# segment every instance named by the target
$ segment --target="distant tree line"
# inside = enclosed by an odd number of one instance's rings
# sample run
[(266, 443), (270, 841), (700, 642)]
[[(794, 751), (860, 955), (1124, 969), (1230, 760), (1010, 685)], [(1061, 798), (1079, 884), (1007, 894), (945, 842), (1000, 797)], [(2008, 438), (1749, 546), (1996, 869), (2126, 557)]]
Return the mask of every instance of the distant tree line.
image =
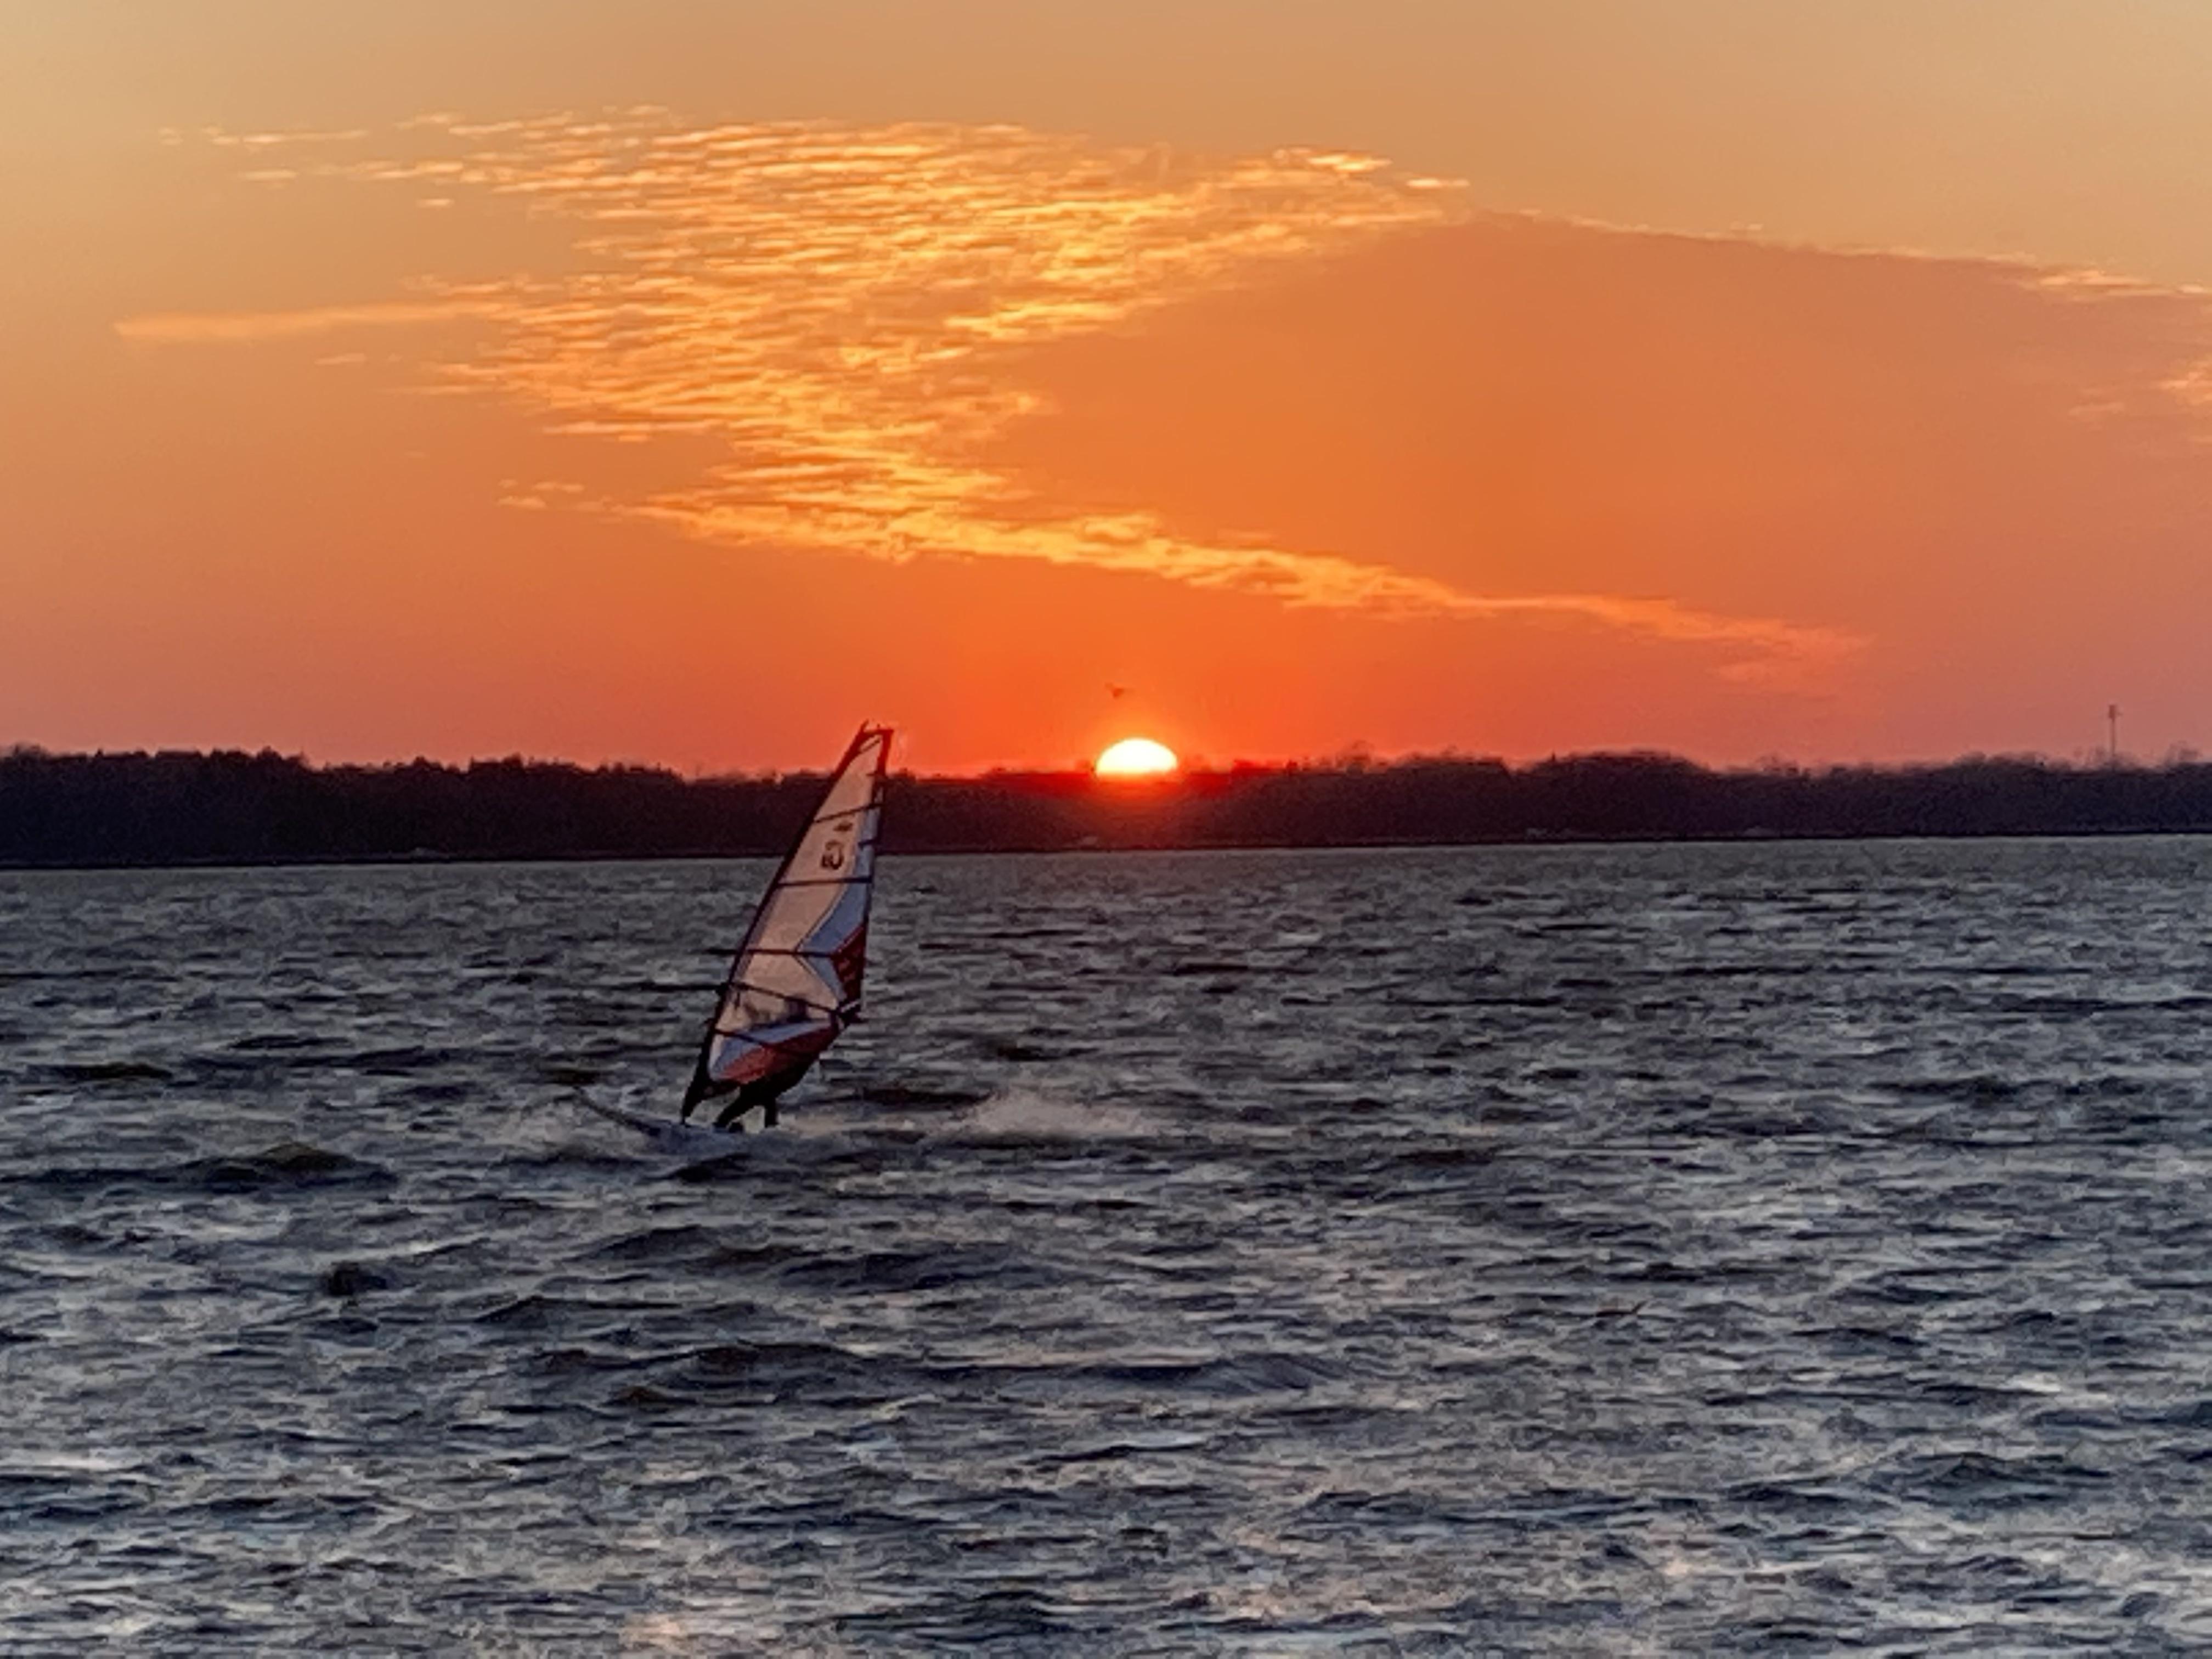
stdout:
[[(1627, 752), (1558, 758), (1521, 767), (1457, 757), (1237, 768), (1150, 782), (1102, 782), (1084, 773), (996, 773), (965, 779), (896, 775), (887, 790), (886, 851), (923, 852), (1463, 843), (1547, 839), (1674, 839), (2212, 831), (2212, 763), (2082, 768), (2033, 758), (1975, 757), (1928, 767), (1711, 769), (1666, 755)], [(663, 769), (522, 761), (319, 767), (270, 752), (56, 755), (21, 748), (0, 757), (0, 865), (28, 866), (766, 854), (781, 851), (806, 813), (822, 780), (811, 775), (689, 780)]]

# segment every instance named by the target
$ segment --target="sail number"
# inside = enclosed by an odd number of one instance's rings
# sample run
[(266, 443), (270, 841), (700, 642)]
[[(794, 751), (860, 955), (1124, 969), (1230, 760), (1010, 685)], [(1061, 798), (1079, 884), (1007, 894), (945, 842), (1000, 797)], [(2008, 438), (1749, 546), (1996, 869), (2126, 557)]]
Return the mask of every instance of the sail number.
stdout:
[(823, 870), (835, 872), (842, 868), (846, 861), (846, 852), (842, 842), (832, 841), (824, 848), (820, 859), (820, 866)]

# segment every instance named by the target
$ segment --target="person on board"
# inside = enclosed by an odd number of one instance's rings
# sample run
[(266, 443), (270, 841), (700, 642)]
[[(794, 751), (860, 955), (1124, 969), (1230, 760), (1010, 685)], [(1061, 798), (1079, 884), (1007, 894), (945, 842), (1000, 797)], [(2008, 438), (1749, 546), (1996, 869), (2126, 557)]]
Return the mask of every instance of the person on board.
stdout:
[(762, 1128), (775, 1127), (778, 1121), (777, 1099), (798, 1082), (809, 1066), (803, 1066), (783, 1074), (744, 1084), (737, 1090), (718, 1115), (714, 1125), (716, 1129), (743, 1133), (742, 1125), (737, 1121), (756, 1104), (763, 1109)]

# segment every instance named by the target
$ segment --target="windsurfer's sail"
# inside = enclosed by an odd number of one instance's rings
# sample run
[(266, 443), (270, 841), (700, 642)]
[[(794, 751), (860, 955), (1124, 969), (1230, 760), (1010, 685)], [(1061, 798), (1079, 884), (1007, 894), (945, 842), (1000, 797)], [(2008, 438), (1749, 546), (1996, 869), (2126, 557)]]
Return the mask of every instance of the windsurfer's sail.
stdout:
[(859, 1012), (881, 796), (891, 738), (889, 728), (863, 726), (853, 740), (807, 824), (775, 874), (736, 955), (704, 1041), (682, 1109), (686, 1119), (703, 1099), (733, 1094), (735, 1111), (756, 1103), (768, 1105), (796, 1082)]

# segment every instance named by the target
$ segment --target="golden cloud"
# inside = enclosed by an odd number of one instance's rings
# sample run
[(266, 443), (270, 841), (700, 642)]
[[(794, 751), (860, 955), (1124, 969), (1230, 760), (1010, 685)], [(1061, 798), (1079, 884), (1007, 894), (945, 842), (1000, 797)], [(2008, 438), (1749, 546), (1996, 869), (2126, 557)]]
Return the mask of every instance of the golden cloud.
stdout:
[[(445, 387), (477, 390), (537, 410), (552, 430), (637, 442), (678, 432), (719, 438), (727, 456), (687, 486), (632, 501), (591, 503), (720, 543), (811, 548), (878, 558), (1003, 557), (1127, 572), (1308, 606), (1490, 620), (1546, 616), (1735, 652), (1737, 673), (1826, 665), (1855, 648), (1851, 636), (1769, 618), (1711, 616), (1661, 599), (1577, 593), (1493, 596), (1327, 552), (1191, 539), (1147, 513), (1070, 514), (1032, 499), (983, 458), (990, 440), (1033, 406), (1003, 362), (1015, 349), (1127, 325), (1148, 312), (1469, 212), (1460, 187), (1353, 153), (1293, 149), (1235, 159), (1098, 143), (1007, 126), (751, 124), (691, 127), (653, 109), (584, 119), (564, 115), (481, 124), (425, 116), (394, 136), (394, 153), (347, 161), (288, 155), (305, 177), (427, 191), (426, 204), (477, 193), (574, 221), (583, 270), (473, 289), (428, 283), (424, 299), (291, 312), (135, 318), (116, 325), (125, 339), (167, 343), (266, 340), (350, 328), (489, 317), (500, 325), (469, 355), (436, 369)], [(216, 135), (216, 142), (263, 152), (289, 143), (314, 152), (346, 135)], [(541, 488), (507, 495), (520, 507), (561, 501)]]

